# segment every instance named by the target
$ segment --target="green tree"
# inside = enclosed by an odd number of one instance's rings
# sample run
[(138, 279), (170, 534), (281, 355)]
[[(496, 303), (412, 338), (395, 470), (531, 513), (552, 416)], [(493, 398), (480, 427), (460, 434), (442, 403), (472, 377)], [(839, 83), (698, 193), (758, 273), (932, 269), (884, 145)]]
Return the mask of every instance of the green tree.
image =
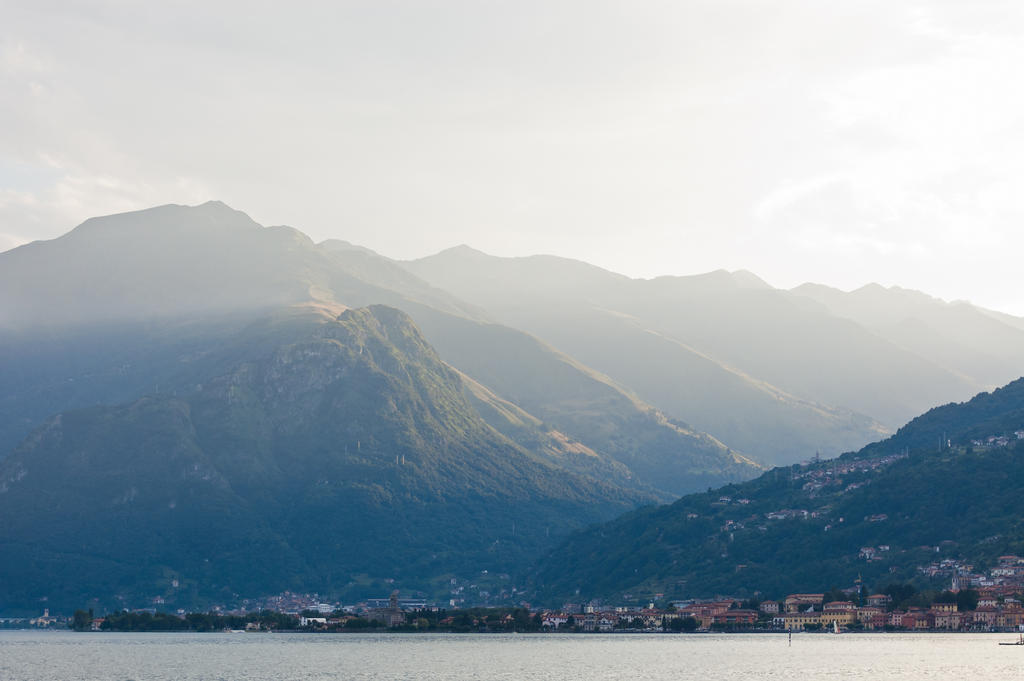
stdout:
[(824, 603), (849, 600), (849, 596), (844, 592), (834, 586), (824, 594)]
[(917, 593), (917, 589), (912, 584), (902, 583), (891, 584), (884, 589), (883, 593), (891, 597), (891, 601), (889, 605), (890, 610), (898, 609), (904, 603), (912, 599)]
[(75, 611), (72, 619), (71, 628), (76, 631), (86, 631), (90, 629), (93, 619), (93, 611), (90, 607), (89, 611), (85, 611), (80, 609)]
[(958, 610), (962, 612), (976, 609), (980, 596), (978, 591), (972, 589), (968, 589), (957, 592), (956, 599)]

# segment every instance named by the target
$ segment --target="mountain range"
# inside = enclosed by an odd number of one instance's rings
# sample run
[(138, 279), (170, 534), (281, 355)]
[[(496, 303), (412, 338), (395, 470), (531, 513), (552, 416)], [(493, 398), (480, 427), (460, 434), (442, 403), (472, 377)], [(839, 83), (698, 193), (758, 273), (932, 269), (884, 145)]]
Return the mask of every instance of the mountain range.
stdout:
[(681, 492), (748, 477), (762, 467), (710, 436), (671, 419), (611, 380), (523, 332), (493, 323), (482, 312), (423, 282), (387, 259), (335, 242), (317, 245), (290, 227), (265, 228), (220, 203), (192, 207), (172, 206), (88, 221), (63, 237), (0, 254), (0, 429), (5, 455), (0, 462), (0, 609), (28, 609), (42, 602), (67, 608), (91, 598), (104, 606), (158, 602), (192, 607), (289, 589), (363, 595), (388, 590), (395, 579), (406, 588), (434, 594), (449, 577), (519, 571), (570, 530)]
[(757, 477), (768, 467), (861, 448), (932, 405), (959, 399), (1023, 373), (1024, 320), (899, 289), (870, 288), (848, 293), (811, 285), (780, 292), (746, 271), (639, 281), (561, 257), (496, 258), (462, 246), (419, 261), (399, 262), (339, 239), (316, 243), (292, 227), (264, 227), (220, 202), (168, 207), (90, 219), (64, 236), (0, 254), (0, 610), (50, 604), (171, 602), (191, 606), (289, 589), (364, 596), (396, 585), (436, 595), (453, 575), (527, 574), (533, 561), (573, 531), (646, 504)]
[(775, 289), (748, 272), (716, 272), (693, 276), (635, 280), (576, 261), (553, 257), (496, 258), (462, 246), (405, 265), (424, 279), (488, 311), (496, 319), (529, 332), (627, 386), (651, 404), (765, 463), (782, 464), (852, 450), (876, 439), (935, 404), (962, 399), (1003, 384), (1024, 374), (1024, 339), (1019, 323), (965, 303), (947, 303), (915, 292), (871, 286), (849, 293), (810, 284), (788, 291)]
[[(490, 322), (484, 313), (418, 279), (387, 259), (332, 241), (317, 245), (291, 227), (263, 227), (219, 202), (195, 207), (171, 206), (87, 221), (60, 239), (30, 244), (0, 255), (0, 376), (6, 389), (0, 399), (0, 451), (7, 451), (46, 417), (69, 408), (124, 402), (147, 393), (174, 393), (230, 369), (234, 363), (266, 353), (280, 340), (268, 331), (252, 332), (252, 322), (277, 310), (294, 306), (325, 305), (339, 308), (389, 305), (408, 313), (447, 363), (528, 412), (533, 426), (558, 428), (610, 460), (633, 459), (659, 466), (657, 473), (635, 481), (665, 496), (750, 475), (758, 466), (711, 437), (673, 421), (612, 381), (522, 332)], [(501, 411), (487, 410), (498, 428), (508, 430)]]

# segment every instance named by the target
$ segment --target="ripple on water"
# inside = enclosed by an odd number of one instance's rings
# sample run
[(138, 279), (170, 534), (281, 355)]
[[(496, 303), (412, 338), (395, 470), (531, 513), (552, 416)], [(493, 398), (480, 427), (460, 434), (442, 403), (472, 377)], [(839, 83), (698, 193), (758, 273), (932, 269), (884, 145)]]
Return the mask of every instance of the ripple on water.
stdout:
[(537, 635), (323, 634), (77, 634), (69, 632), (0, 632), (0, 680), (9, 681), (289, 681), (293, 680), (416, 681), (482, 680), (493, 681), (598, 681), (622, 679), (732, 681), (751, 679), (878, 679), (923, 680), (959, 678), (1012, 679), (1024, 676), (1024, 648), (996, 645), (1006, 634), (843, 634), (800, 634), (788, 645), (786, 635)]

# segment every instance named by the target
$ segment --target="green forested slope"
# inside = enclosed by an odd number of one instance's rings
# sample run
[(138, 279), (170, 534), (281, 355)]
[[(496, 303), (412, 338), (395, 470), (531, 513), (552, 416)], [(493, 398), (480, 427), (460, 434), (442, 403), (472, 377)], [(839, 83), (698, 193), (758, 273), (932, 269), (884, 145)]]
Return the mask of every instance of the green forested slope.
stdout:
[[(646, 508), (575, 534), (541, 561), (536, 578), (539, 592), (552, 599), (576, 593), (613, 599), (659, 593), (675, 596), (745, 595), (760, 591), (771, 596), (850, 585), (860, 574), (869, 585), (883, 580), (916, 578), (916, 567), (943, 557), (959, 558), (983, 568), (1000, 554), (1024, 552), (1024, 520), (1019, 507), (1024, 489), (1024, 442), (1013, 434), (1024, 427), (1024, 382), (1023, 378), (999, 390), (977, 396), (969, 402), (936, 408), (909, 423), (891, 438), (835, 460), (775, 469), (752, 481), (686, 497), (670, 505)], [(977, 447), (971, 442), (992, 435), (1008, 435), (1007, 446)], [(880, 560), (867, 561), (859, 555), (861, 547), (879, 548)]]
[(107, 605), (143, 605), (161, 597), (167, 604), (196, 605), (292, 589), (349, 595), (388, 589), (387, 578), (402, 588), (432, 591), (447, 574), (471, 575), (483, 570), (514, 573), (568, 530), (615, 514), (653, 497), (567, 470), (555, 457), (523, 449), (487, 425), (466, 401), (459, 376), (440, 360), (404, 313), (377, 306), (334, 315), (313, 308), (276, 322), (279, 344), (182, 394), (141, 398), (123, 406), (86, 408), (52, 417), (0, 464), (0, 609), (27, 608), (44, 598), (54, 607), (77, 605), (95, 597)]

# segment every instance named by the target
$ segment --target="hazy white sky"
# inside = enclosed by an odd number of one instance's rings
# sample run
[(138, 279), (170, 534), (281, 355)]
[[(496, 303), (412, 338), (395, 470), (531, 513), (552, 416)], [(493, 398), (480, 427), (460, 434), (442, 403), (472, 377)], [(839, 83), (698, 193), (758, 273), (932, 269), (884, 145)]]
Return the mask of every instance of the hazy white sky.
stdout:
[(1024, 315), (1024, 5), (1018, 2), (768, 1), (544, 1), (182, 2), (4, 0), (0, 5), (0, 249), (61, 234), (88, 217), (161, 204), (223, 200), (264, 224), (292, 224), (316, 238), (341, 237), (398, 258), (419, 257), (462, 242), (497, 255), (553, 253), (582, 259), (633, 276), (694, 273), (719, 268), (752, 270), (779, 287), (811, 280), (850, 289), (870, 281), (903, 285)]

